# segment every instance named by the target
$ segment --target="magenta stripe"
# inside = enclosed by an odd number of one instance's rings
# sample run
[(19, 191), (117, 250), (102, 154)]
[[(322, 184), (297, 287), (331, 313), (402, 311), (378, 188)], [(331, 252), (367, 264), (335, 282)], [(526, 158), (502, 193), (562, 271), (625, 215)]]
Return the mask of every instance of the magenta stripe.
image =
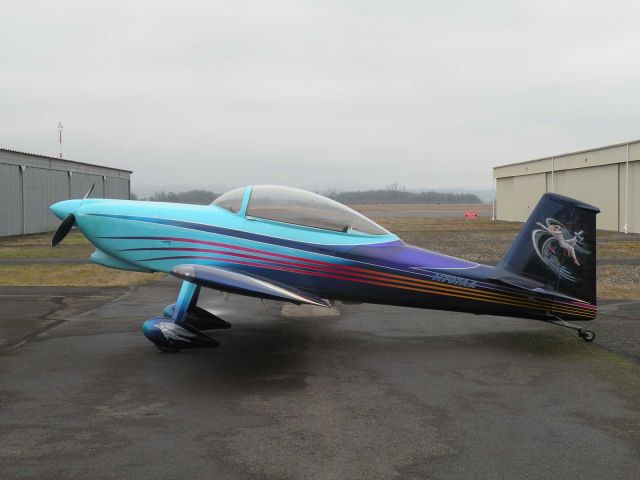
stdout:
[[(393, 279), (388, 278), (382, 273), (375, 270), (312, 259), (240, 246), (210, 241), (177, 237), (144, 237), (144, 239), (166, 240), (179, 242), (221, 247), (231, 250), (236, 250), (283, 259), (294, 260), (304, 264), (297, 264), (287, 261), (264, 258), (239, 253), (189, 247), (167, 247), (126, 249), (122, 251), (150, 250), (189, 251), (227, 255), (279, 264), (288, 264), (300, 268), (304, 268), (308, 270), (327, 270), (342, 274), (369, 278), (381, 281), (393, 282)], [(587, 303), (571, 301), (552, 300), (558, 305), (572, 306), (573, 308), (589, 310), (596, 313), (598, 307)], [(482, 282), (491, 290), (505, 294), (511, 294), (526, 299), (527, 294), (509, 289), (503, 290), (490, 283)], [(212, 257), (196, 256), (188, 257), (166, 257), (154, 259), (198, 258), (208, 259)], [(410, 276), (403, 276), (407, 280), (415, 280)], [(144, 261), (155, 260), (153, 259), (145, 259)], [(312, 265), (303, 265), (307, 263)]]

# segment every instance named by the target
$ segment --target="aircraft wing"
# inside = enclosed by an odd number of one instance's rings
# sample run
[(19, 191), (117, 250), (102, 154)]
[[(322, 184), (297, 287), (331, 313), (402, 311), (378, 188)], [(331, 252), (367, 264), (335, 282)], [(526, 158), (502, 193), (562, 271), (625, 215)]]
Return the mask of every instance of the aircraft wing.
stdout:
[(224, 268), (195, 264), (185, 264), (174, 267), (171, 271), (172, 275), (183, 280), (205, 287), (232, 293), (261, 298), (290, 302), (297, 304), (308, 304), (325, 307), (331, 307), (328, 302), (316, 296), (286, 285), (277, 283), (260, 277)]

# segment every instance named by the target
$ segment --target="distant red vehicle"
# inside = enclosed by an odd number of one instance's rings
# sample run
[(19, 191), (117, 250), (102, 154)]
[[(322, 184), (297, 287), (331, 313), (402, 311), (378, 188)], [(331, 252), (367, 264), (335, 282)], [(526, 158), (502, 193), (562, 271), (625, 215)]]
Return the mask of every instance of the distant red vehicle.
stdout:
[(478, 219), (479, 215), (477, 210), (468, 210), (464, 212), (464, 218), (467, 219)]

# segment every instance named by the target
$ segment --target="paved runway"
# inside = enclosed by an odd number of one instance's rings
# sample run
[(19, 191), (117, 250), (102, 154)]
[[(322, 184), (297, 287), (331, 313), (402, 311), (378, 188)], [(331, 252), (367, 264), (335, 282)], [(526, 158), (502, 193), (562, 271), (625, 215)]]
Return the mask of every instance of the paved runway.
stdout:
[[(298, 310), (289, 308), (282, 315), (278, 304), (231, 296), (228, 304), (218, 292), (205, 292), (200, 303), (231, 322), (234, 328), (214, 334), (223, 345), (218, 349), (161, 354), (141, 335), (140, 324), (176, 298), (178, 282), (162, 281), (130, 291), (104, 291), (106, 298), (98, 299), (96, 292), (84, 292), (94, 299), (81, 308), (74, 300), (52, 309), (57, 320), (43, 332), (31, 325), (30, 334), (40, 333), (18, 347), (0, 352), (0, 478), (174, 478), (205, 479), (284, 478), (321, 479), (525, 478), (640, 479), (640, 379), (637, 305), (623, 302), (606, 304), (603, 317), (590, 325), (599, 333), (595, 344), (586, 344), (570, 331), (529, 321), (367, 305), (338, 307), (331, 315), (297, 319)], [(0, 298), (4, 316), (19, 318), (30, 310), (29, 304)], [(36, 317), (43, 321), (52, 313), (43, 309)], [(13, 331), (14, 345), (25, 340)]]

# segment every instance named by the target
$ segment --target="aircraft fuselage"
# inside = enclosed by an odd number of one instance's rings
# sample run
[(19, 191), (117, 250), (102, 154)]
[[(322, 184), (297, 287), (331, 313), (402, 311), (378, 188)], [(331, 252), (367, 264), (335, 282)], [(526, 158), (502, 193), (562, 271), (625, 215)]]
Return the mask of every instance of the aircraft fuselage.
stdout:
[(75, 215), (75, 224), (96, 248), (91, 260), (107, 267), (146, 272), (169, 272), (178, 265), (195, 264), (221, 267), (247, 273), (297, 288), (327, 299), (510, 316), (545, 320), (554, 317), (576, 320), (594, 319), (597, 310), (594, 305), (544, 292), (534, 293), (496, 280), (496, 268), (437, 253), (406, 244), (394, 234), (374, 235), (317, 229), (252, 217), (243, 212), (235, 213), (219, 207), (119, 200), (86, 199), (61, 202), (51, 208), (61, 219), (70, 212)]

